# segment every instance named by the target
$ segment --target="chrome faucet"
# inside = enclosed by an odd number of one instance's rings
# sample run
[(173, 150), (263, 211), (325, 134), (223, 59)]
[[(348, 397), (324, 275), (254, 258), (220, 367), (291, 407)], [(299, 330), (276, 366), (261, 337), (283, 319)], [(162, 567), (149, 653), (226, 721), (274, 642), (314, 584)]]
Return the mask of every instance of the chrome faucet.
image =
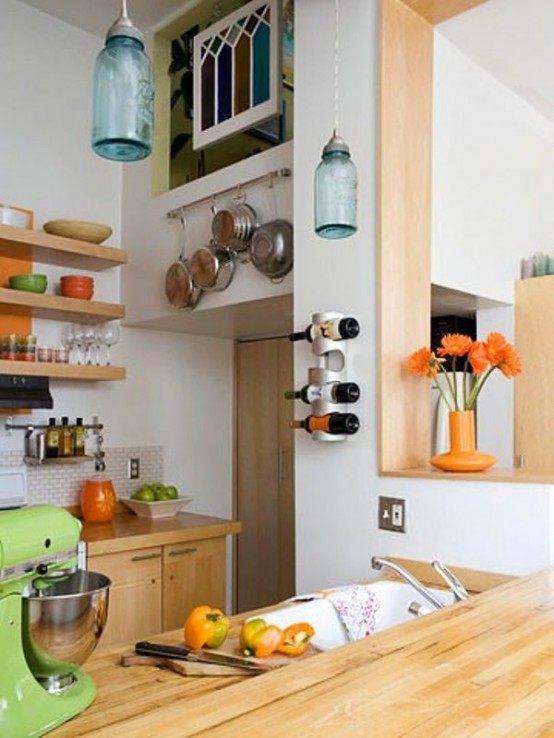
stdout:
[(441, 609), (446, 606), (438, 597), (402, 566), (391, 559), (373, 556), (371, 560), (371, 564), (373, 569), (379, 570), (387, 568), (393, 571), (414, 588), (418, 593), (423, 598), (436, 609)]
[(468, 600), (470, 596), (465, 587), (451, 570), (446, 565), (439, 561), (436, 560), (432, 562), (433, 568), (436, 572), (446, 583), (454, 595), (457, 602)]

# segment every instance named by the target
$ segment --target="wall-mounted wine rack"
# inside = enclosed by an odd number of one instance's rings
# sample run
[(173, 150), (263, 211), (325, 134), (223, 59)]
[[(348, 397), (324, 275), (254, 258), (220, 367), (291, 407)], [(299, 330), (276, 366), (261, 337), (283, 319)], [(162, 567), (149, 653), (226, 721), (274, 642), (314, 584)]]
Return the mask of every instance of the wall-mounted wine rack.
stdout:
[(355, 383), (346, 381), (347, 349), (347, 339), (354, 338), (359, 334), (359, 324), (356, 319), (337, 312), (321, 312), (312, 315), (312, 323), (303, 331), (289, 335), (291, 340), (305, 339), (310, 341), (313, 354), (318, 357), (318, 366), (308, 368), (308, 384), (298, 391), (285, 394), (290, 399), (300, 399), (311, 405), (311, 415), (304, 419), (291, 421), (290, 426), (294, 428), (303, 428), (310, 433), (313, 440), (327, 442), (337, 442), (344, 441), (359, 429), (359, 420), (357, 415), (346, 411), (346, 405), (357, 401), (360, 394), (359, 386)]

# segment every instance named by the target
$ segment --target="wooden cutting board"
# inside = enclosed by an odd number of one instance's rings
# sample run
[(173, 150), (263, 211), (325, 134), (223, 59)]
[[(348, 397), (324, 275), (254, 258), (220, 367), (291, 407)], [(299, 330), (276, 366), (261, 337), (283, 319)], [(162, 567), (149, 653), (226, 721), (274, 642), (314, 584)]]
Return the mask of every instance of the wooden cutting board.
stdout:
[[(235, 676), (250, 677), (263, 672), (254, 672), (230, 666), (188, 661), (163, 657), (138, 655), (135, 651), (129, 651), (122, 654), (121, 661), (122, 666), (131, 666), (146, 665), (169, 669), (184, 676)], [(319, 651), (314, 647), (310, 645), (304, 654), (295, 658), (282, 654), (272, 654), (267, 658), (261, 659), (249, 658), (252, 663), (261, 665), (270, 670), (279, 668), (315, 655)], [(238, 636), (231, 635), (219, 649), (210, 649), (211, 652), (226, 655), (242, 656)], [(185, 645), (181, 643), (176, 645)]]
[(237, 676), (246, 677), (255, 676), (258, 672), (251, 672), (247, 670), (223, 665), (187, 661), (154, 656), (140, 655), (133, 651), (128, 651), (123, 654), (121, 658), (121, 666), (155, 666), (161, 668), (166, 668), (184, 676)]

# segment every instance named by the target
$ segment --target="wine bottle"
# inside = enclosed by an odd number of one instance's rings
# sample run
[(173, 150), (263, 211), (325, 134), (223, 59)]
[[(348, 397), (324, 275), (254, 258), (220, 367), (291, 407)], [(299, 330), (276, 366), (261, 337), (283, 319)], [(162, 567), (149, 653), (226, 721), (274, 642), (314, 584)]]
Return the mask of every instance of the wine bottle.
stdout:
[(46, 434), (46, 450), (45, 452), (46, 458), (57, 458), (59, 454), (59, 429), (56, 425), (55, 418), (49, 418), (49, 422)]
[(65, 415), (62, 419), (62, 424), (59, 433), (59, 446), (58, 455), (61, 457), (69, 457), (73, 455), (72, 434), (69, 425), (69, 418)]
[(321, 416), (310, 415), (302, 420), (293, 420), (289, 421), (289, 427), (296, 429), (303, 429), (310, 433), (317, 431), (321, 431), (333, 435), (351, 435), (357, 432), (359, 428), (359, 419), (355, 414), (349, 413), (344, 413), (334, 412)]
[(305, 404), (310, 404), (316, 400), (321, 400), (334, 403), (352, 403), (358, 401), (360, 394), (360, 389), (358, 384), (353, 382), (340, 382), (336, 381), (326, 383), (322, 385), (306, 385), (298, 391), (291, 390), (284, 393), (286, 399), (301, 399)]
[(353, 317), (344, 317), (318, 323), (312, 323), (303, 331), (290, 333), (288, 338), (292, 341), (303, 340), (310, 342), (319, 337), (335, 340), (349, 339), (357, 337), (360, 329), (359, 322)]
[(85, 456), (85, 442), (86, 432), (83, 426), (83, 418), (76, 418), (76, 424), (73, 428), (73, 447), (75, 456)]

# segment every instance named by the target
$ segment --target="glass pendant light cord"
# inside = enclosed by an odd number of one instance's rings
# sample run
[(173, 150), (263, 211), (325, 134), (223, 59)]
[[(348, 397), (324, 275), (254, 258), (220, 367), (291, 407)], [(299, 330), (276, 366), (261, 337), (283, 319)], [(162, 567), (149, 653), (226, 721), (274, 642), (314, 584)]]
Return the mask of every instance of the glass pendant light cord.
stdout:
[(335, 29), (334, 52), (334, 96), (335, 116), (334, 135), (338, 135), (339, 127), (339, 0), (335, 0)]

